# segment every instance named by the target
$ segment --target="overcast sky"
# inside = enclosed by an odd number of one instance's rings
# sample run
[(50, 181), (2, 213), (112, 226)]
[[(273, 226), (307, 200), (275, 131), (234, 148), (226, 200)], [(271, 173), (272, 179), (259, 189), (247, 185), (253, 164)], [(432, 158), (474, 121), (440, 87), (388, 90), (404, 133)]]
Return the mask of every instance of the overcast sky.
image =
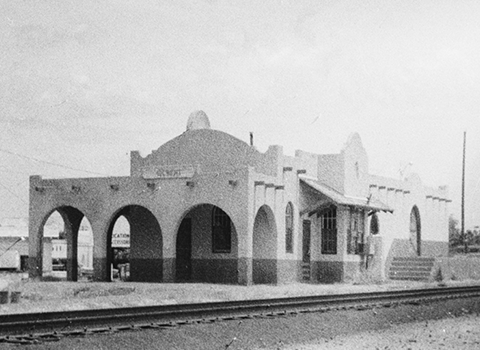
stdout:
[(461, 168), (463, 132), (467, 131), (466, 227), (480, 224), (480, 15), (480, 2), (458, 0), (298, 1), (132, 1), (0, 0), (0, 217), (28, 216), (28, 175), (35, 174), (53, 178), (86, 176), (129, 175), (129, 151), (138, 150), (145, 155), (184, 131), (188, 115), (199, 108), (206, 112), (213, 127), (248, 141), (248, 131), (254, 131), (256, 148), (264, 152), (270, 144), (283, 144), (285, 153), (293, 155), (295, 148), (320, 153), (338, 153), (352, 131), (359, 131), (368, 154), (371, 173), (398, 178), (400, 170), (417, 172), (425, 184), (430, 186), (449, 185), (452, 202), (451, 209), (456, 218), (460, 219)]

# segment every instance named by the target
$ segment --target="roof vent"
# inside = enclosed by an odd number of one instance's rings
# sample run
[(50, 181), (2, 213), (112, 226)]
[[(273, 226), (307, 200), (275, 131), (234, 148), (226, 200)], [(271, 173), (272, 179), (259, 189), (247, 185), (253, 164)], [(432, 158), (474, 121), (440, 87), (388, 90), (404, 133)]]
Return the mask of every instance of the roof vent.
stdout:
[(187, 126), (186, 130), (188, 131), (192, 130), (205, 129), (210, 129), (210, 123), (208, 117), (204, 111), (200, 110), (192, 112), (189, 117), (187, 122)]

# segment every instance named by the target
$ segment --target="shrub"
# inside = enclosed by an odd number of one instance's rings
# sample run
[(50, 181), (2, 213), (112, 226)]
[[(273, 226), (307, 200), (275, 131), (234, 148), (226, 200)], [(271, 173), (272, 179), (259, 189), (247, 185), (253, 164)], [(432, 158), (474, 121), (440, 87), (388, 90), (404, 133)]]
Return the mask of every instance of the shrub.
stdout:
[(41, 277), (41, 281), (46, 282), (55, 282), (64, 281), (64, 278), (63, 278), (52, 276), (46, 275), (48, 276), (43, 276)]
[(443, 274), (441, 269), (440, 266), (436, 272), (434, 279), (437, 282), (442, 282), (443, 280)]

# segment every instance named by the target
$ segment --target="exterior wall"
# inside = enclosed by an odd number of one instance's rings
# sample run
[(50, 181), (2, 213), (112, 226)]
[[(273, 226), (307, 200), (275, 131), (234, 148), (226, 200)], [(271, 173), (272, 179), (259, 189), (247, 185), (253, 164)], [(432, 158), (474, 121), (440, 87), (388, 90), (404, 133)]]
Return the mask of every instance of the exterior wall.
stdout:
[(432, 257), (448, 256), (448, 194), (445, 186), (435, 189), (424, 187), (418, 175), (413, 174), (403, 181), (385, 178), (377, 176), (370, 176), (370, 193), (394, 209), (394, 213), (378, 213), (379, 223), (383, 246), (381, 251), (384, 261), (384, 275), (386, 275), (393, 257), (400, 256), (417, 256), (410, 239), (410, 214), (414, 206), (418, 208), (421, 225), (421, 256)]
[[(300, 208), (303, 206), (299, 203), (302, 196), (300, 193), (300, 186), (298, 176), (298, 171), (306, 169), (305, 162), (293, 157), (284, 156), (283, 161), (283, 167), (279, 183), (283, 183), (284, 189), (277, 192), (277, 200), (275, 206), (276, 210), (275, 215), (277, 223), (277, 238), (278, 242), (277, 257), (277, 283), (288, 283), (301, 281), (302, 240), (302, 221), (300, 217)], [(288, 203), (292, 203), (293, 213), (293, 230), (292, 234), (293, 246), (293, 253), (286, 252), (286, 235), (285, 218), (286, 208)], [(310, 171), (314, 172), (314, 167)]]
[(337, 154), (329, 154), (321, 155), (298, 150), (297, 149), (296, 155), (303, 163), (303, 167), (307, 170), (306, 174), (318, 179), (323, 183), (341, 193), (345, 193), (345, 161), (343, 153)]
[(52, 255), (51, 257), (52, 249), (52, 243), (50, 238), (44, 238), (43, 241), (43, 248), (45, 252), (44, 256), (45, 258), (43, 261), (43, 266), (42, 264), (43, 271), (47, 272), (48, 273), (52, 271)]
[(342, 154), (329, 154), (327, 155), (318, 155), (318, 167), (317, 176), (323, 183), (340, 192), (340, 193), (344, 193), (345, 189), (344, 179), (345, 167), (343, 156)]
[[(248, 174), (252, 168), (242, 166), (249, 163), (274, 176), (278, 168), (269, 166), (278, 156), (282, 149), (272, 146), (266, 154), (262, 154), (224, 133), (200, 130), (186, 133), (163, 146), (142, 164), (138, 156), (132, 153), (132, 177), (53, 180), (44, 180), (39, 177), (31, 177), (30, 234), (32, 241), (30, 258), (32, 266), (38, 266), (42, 258), (37, 236), (42, 237), (41, 227), (51, 212), (58, 208), (70, 206), (77, 209), (89, 219), (94, 235), (94, 259), (95, 279), (100, 280), (108, 279), (107, 250), (107, 233), (115, 214), (124, 207), (130, 205), (137, 205), (145, 208), (152, 212), (161, 227), (163, 243), (163, 281), (173, 281), (175, 261), (175, 250), (176, 232), (183, 216), (193, 207), (199, 204), (208, 203), (220, 207), (230, 216), (242, 238), (238, 243), (238, 257), (239, 283), (248, 283), (248, 270), (251, 266), (247, 260), (251, 258), (251, 239), (249, 229), (253, 223), (253, 209), (248, 205), (250, 178)], [(140, 176), (145, 167), (152, 165), (154, 159), (160, 164), (171, 164), (172, 159), (180, 164), (189, 161), (202, 161), (202, 171), (196, 172), (191, 178), (145, 179)], [(192, 153), (181, 152), (191, 157), (178, 158), (172, 155), (180, 149), (184, 150), (190, 148)], [(219, 156), (226, 154), (231, 155), (226, 161)], [(40, 275), (41, 271), (31, 270), (33, 275)], [(212, 146), (212, 138), (220, 143)], [(238, 154), (225, 152), (229, 148)], [(191, 182), (193, 186), (186, 185), (187, 180)], [(209, 154), (208, 158), (201, 154)], [(237, 153), (243, 153), (243, 158)]]
[(365, 150), (363, 147), (360, 137), (357, 133), (353, 133), (349, 138), (341, 153), (343, 161), (343, 169), (344, 189), (343, 193), (353, 196), (366, 197), (368, 196), (368, 158)]
[[(110, 275), (108, 247), (114, 222), (127, 206), (138, 206), (144, 208), (143, 215), (130, 217), (131, 231), (131, 273), (137, 280), (173, 282), (175, 277), (177, 235), (180, 224), (185, 217), (192, 218), (192, 271), (194, 281), (249, 284), (254, 283), (287, 283), (302, 280), (303, 220), (311, 220), (311, 276), (313, 281), (324, 283), (351, 280), (366, 272), (382, 277), (391, 257), (400, 254), (416, 254), (413, 250), (409, 253), (409, 220), (412, 207), (417, 206), (421, 217), (422, 255), (437, 256), (445, 254), (448, 240), (447, 199), (446, 189), (425, 189), (418, 177), (413, 176), (403, 181), (373, 176), (368, 173), (368, 158), (358, 134), (353, 134), (339, 154), (319, 155), (297, 150), (295, 157), (284, 156), (281, 146), (272, 146), (264, 153), (223, 132), (207, 129), (188, 130), (143, 158), (135, 150), (131, 155), (131, 176), (123, 177), (67, 179), (43, 179), (37, 175), (30, 178), (30, 273), (33, 278), (42, 274), (42, 259), (45, 264), (50, 258), (42, 256), (43, 227), (49, 215), (56, 209), (64, 213), (71, 231), (77, 230), (83, 214), (90, 221), (93, 234), (93, 266), (95, 280), (108, 280)], [(308, 176), (335, 190), (342, 196), (366, 199), (370, 195), (394, 209), (394, 213), (378, 213), (381, 233), (372, 240), (375, 252), (374, 256), (347, 254), (347, 233), (350, 223), (349, 206), (336, 203), (325, 195), (300, 184), (299, 173)], [(320, 221), (316, 214), (310, 216), (312, 208), (323, 203), (337, 206), (337, 254), (322, 254)], [(217, 206), (227, 213), (232, 222), (232, 252), (219, 254), (212, 253), (211, 206)], [(293, 207), (293, 253), (286, 252), (285, 210), (289, 201)], [(77, 259), (73, 242), (69, 244), (69, 260)], [(368, 220), (364, 220), (366, 225), (364, 232), (368, 237)]]
[(196, 282), (225, 283), (237, 283), (237, 269), (238, 243), (237, 234), (234, 223), (232, 224), (231, 239), (231, 253), (213, 253), (212, 248), (213, 247), (211, 223), (213, 205), (203, 205), (192, 210), (186, 217), (190, 217), (192, 221), (192, 280)]
[(253, 246), (252, 265), (253, 283), (277, 283), (277, 264), (276, 243), (277, 241), (275, 220), (270, 208), (263, 205), (258, 211), (254, 221), (253, 236)]
[(193, 166), (198, 173), (208, 173), (214, 171), (233, 171), (250, 166), (254, 167), (256, 172), (265, 174), (275, 176), (277, 172), (277, 166), (279, 162), (278, 155), (278, 146), (271, 146), (265, 154), (261, 153), (244, 142), (221, 131), (205, 129), (187, 131), (161, 146), (158, 150), (154, 151), (144, 159), (135, 150), (131, 155), (131, 176), (139, 177), (159, 166), (174, 165)]
[(132, 281), (159, 282), (163, 280), (163, 256), (162, 231), (156, 218), (148, 210), (135, 207), (130, 212), (129, 216), (130, 228), (130, 255), (129, 259), (130, 267), (130, 277)]
[[(167, 260), (167, 270), (163, 277), (167, 280), (173, 280), (173, 271), (175, 252), (176, 231), (184, 214), (194, 206), (204, 203), (210, 203), (224, 209), (236, 224), (236, 228), (246, 230), (244, 218), (248, 217), (246, 211), (247, 171), (238, 171), (234, 174), (211, 174), (194, 178), (195, 186), (192, 188), (186, 185), (185, 179), (151, 180), (127, 177), (83, 179), (51, 180), (43, 180), (38, 177), (31, 177), (31, 205), (30, 220), (30, 236), (34, 238), (30, 253), (30, 259), (34, 261), (38, 258), (39, 249), (36, 245), (36, 237), (41, 234), (41, 228), (46, 219), (55, 209), (66, 206), (71, 206), (81, 211), (88, 219), (91, 224), (94, 237), (94, 258), (95, 278), (101, 280), (107, 279), (107, 233), (113, 219), (118, 211), (128, 205), (137, 205), (145, 208), (152, 212), (159, 224), (162, 231), (163, 245), (163, 260)], [(234, 187), (228, 183), (233, 177), (238, 182)], [(72, 186), (81, 189), (79, 193), (72, 193)], [(112, 190), (110, 186), (117, 185), (118, 190)], [(154, 183), (154, 188), (149, 187), (147, 183)], [(44, 188), (42, 193), (34, 188)]]

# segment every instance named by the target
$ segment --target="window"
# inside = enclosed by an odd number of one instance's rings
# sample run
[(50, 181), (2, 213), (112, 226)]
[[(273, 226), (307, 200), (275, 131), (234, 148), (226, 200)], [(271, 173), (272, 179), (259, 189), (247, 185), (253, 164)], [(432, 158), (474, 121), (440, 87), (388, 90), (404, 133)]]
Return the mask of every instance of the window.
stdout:
[(365, 211), (351, 206), (350, 211), (350, 224), (347, 233), (347, 254), (364, 254), (364, 241), (365, 219)]
[(286, 207), (285, 218), (285, 222), (286, 234), (285, 238), (286, 252), (289, 253), (293, 253), (293, 207), (291, 202), (289, 202)]
[(377, 235), (379, 232), (379, 224), (378, 217), (376, 213), (373, 213), (370, 220), (370, 234), (373, 235)]
[(413, 248), (416, 254), (419, 256), (421, 255), (421, 227), (419, 210), (418, 209), (415, 205), (412, 209), (410, 216), (410, 241)]
[(212, 249), (213, 253), (230, 253), (231, 249), (231, 221), (228, 215), (224, 211), (217, 207), (214, 207), (212, 213)]
[(322, 254), (337, 254), (337, 238), (336, 215), (336, 208), (332, 207), (327, 209), (322, 212), (320, 221), (321, 223), (321, 250)]

